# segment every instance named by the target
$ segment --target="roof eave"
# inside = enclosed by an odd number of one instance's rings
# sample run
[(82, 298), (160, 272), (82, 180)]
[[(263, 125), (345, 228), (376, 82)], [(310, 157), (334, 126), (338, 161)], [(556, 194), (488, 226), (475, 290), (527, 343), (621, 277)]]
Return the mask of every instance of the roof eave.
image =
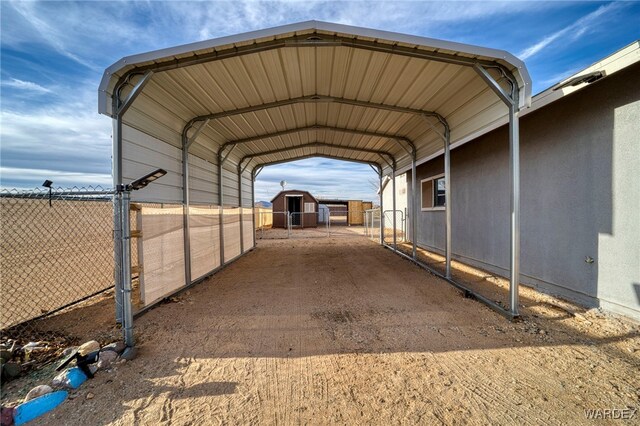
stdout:
[(112, 116), (111, 96), (108, 91), (111, 80), (116, 77), (126, 67), (135, 67), (139, 64), (182, 55), (201, 50), (213, 49), (217, 47), (255, 40), (272, 38), (289, 33), (304, 32), (317, 30), (369, 38), (416, 45), (441, 50), (441, 49), (490, 58), (511, 69), (520, 87), (520, 108), (531, 106), (531, 79), (524, 63), (513, 55), (506, 51), (442, 40), (379, 30), (311, 20), (292, 24), (244, 33), (201, 41), (124, 57), (107, 68), (104, 73), (99, 86), (99, 102), (98, 109), (99, 113)]

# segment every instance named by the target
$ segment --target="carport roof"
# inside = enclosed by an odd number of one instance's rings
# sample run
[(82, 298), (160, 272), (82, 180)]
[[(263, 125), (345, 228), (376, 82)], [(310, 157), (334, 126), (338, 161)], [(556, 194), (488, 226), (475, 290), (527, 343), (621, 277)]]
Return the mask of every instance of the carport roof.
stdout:
[(417, 160), (441, 150), (447, 126), (453, 142), (482, 131), (507, 115), (507, 106), (486, 83), (488, 73), (506, 93), (511, 93), (510, 82), (514, 83), (519, 109), (530, 105), (531, 83), (525, 64), (508, 52), (440, 40), (315, 21), (309, 21), (290, 25), (221, 38), (125, 57), (106, 69), (99, 88), (99, 112), (113, 117), (132, 90), (137, 96), (123, 118), (124, 123), (158, 139), (178, 147), (189, 146), (192, 154), (213, 162), (229, 158), (243, 170), (253, 170), (256, 166), (318, 155), (376, 164), (389, 170), (395, 161), (399, 169), (410, 164), (414, 147)]

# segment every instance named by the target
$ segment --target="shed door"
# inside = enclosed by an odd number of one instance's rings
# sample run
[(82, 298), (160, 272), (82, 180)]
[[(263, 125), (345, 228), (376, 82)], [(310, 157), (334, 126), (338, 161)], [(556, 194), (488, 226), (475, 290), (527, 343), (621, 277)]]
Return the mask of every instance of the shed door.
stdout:
[(291, 222), (292, 226), (302, 226), (302, 197), (294, 196), (287, 196), (287, 210), (291, 215)]

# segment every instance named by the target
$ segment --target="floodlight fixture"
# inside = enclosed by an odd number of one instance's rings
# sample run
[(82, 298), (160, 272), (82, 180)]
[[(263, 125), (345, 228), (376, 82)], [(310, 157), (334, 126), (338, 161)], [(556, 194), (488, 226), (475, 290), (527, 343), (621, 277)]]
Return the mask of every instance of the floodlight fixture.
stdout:
[(130, 184), (128, 186), (130, 190), (139, 190), (145, 188), (147, 185), (163, 176), (167, 173), (164, 169), (160, 168), (134, 181)]
[(42, 186), (48, 188), (49, 190), (49, 206), (52, 207), (52, 189), (53, 181), (46, 179), (42, 185)]

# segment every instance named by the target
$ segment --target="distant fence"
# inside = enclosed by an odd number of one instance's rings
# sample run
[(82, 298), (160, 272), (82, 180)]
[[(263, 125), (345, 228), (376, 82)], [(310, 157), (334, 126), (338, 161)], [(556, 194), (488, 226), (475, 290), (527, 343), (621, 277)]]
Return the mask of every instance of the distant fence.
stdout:
[(255, 229), (259, 229), (270, 228), (273, 226), (273, 212), (271, 208), (261, 208), (257, 207), (254, 209), (255, 219)]
[(83, 188), (70, 191), (54, 190), (50, 193), (47, 189), (24, 192), (13, 190), (0, 192), (0, 267), (2, 275), (0, 293), (0, 329), (4, 331), (9, 328), (26, 327), (34, 320), (45, 316), (113, 287), (114, 283), (113, 214), (112, 191), (99, 188)]

